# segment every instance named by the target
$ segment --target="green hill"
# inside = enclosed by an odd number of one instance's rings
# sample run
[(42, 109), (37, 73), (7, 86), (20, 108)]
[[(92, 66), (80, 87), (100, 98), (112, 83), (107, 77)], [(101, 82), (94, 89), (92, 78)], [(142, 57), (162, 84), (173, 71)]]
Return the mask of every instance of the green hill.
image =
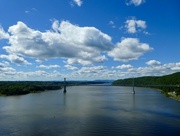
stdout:
[[(134, 78), (135, 87), (136, 86), (146, 86), (161, 85), (180, 85), (180, 72), (178, 72), (173, 74), (162, 76), (149, 76)], [(132, 78), (129, 78), (125, 79), (121, 79), (117, 80), (112, 83), (114, 85), (127, 86), (131, 86), (132, 84), (133, 79)]]
[[(180, 95), (180, 72), (176, 72), (178, 73), (169, 74), (171, 75), (159, 76), (149, 76), (134, 78), (134, 85), (140, 87), (149, 87), (161, 89), (164, 94), (169, 95), (170, 95), (171, 92), (175, 92), (173, 93), (177, 95), (176, 96)], [(132, 86), (133, 78), (128, 78), (126, 79), (120, 79), (113, 82), (112, 85), (119, 86)]]

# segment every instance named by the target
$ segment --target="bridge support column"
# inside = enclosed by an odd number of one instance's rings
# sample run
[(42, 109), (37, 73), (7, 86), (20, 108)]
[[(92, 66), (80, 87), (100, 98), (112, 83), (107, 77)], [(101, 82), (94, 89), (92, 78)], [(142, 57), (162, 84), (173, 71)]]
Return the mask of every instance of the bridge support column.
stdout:
[(133, 80), (132, 84), (133, 88), (133, 92), (131, 93), (135, 94), (134, 85), (134, 78), (133, 76)]
[(66, 78), (64, 78), (64, 91), (62, 92), (66, 93), (67, 92), (66, 89)]

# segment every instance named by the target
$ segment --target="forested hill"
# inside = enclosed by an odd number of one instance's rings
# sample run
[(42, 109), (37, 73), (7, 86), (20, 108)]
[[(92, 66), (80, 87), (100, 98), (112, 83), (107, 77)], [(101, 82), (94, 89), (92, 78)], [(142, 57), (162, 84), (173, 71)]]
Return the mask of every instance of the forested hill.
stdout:
[[(178, 72), (173, 74), (162, 76), (149, 76), (134, 78), (134, 82), (135, 86), (156, 86), (160, 85), (165, 86), (175, 85), (176, 86), (180, 86), (180, 72)], [(112, 85), (127, 86), (132, 86), (133, 79), (132, 78), (129, 78), (125, 79), (120, 79), (113, 82)]]
[(161, 89), (161, 92), (165, 94), (167, 97), (171, 97), (175, 99), (180, 101), (180, 72), (178, 72), (173, 74), (162, 76), (150, 76), (134, 78), (120, 79), (113, 82), (112, 85), (123, 86), (132, 86), (134, 79), (134, 86), (143, 87), (149, 87), (154, 88)]

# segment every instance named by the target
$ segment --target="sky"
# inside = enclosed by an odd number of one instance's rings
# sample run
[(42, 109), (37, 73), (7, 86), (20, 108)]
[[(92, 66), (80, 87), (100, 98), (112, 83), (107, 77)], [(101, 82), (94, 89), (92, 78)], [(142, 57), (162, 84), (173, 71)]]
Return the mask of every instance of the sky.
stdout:
[(66, 78), (69, 80), (112, 80), (145, 76), (160, 76), (180, 72), (180, 1), (178, 0), (0, 0), (0, 81), (60, 81)]

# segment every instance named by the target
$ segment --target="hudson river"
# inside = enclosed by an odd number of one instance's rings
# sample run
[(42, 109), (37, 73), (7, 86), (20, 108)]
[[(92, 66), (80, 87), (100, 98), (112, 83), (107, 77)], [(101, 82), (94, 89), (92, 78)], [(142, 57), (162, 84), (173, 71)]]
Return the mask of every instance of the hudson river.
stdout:
[(103, 86), (74, 86), (72, 87), (67, 87), (67, 93), (63, 95), (63, 90), (51, 91), (18, 96), (0, 96), (0, 136), (121, 136), (125, 135), (152, 136), (169, 135), (173, 136), (175, 135), (179, 136), (180, 132), (180, 102), (166, 97), (158, 91), (156, 90), (145, 88), (135, 88), (136, 94), (132, 94), (132, 87)]

